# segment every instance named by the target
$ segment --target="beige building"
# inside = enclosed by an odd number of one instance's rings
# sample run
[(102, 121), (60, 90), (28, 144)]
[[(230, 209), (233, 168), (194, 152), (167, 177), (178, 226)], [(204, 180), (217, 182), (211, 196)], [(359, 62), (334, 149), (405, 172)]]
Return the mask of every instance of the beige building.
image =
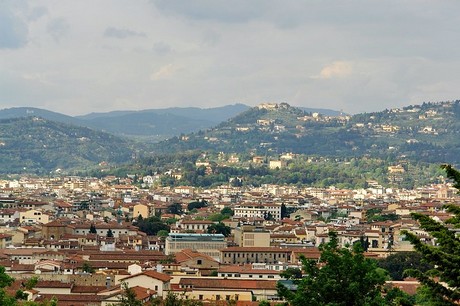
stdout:
[(191, 299), (205, 301), (229, 301), (233, 300), (238, 301), (248, 301), (275, 300), (279, 299), (277, 295), (276, 285), (277, 281), (275, 280), (257, 280), (210, 278), (182, 278), (179, 283), (179, 291), (184, 293), (186, 299)]
[(243, 226), (235, 228), (234, 233), (234, 239), (236, 244), (241, 247), (270, 247), (270, 232), (262, 228), (257, 227), (248, 225), (243, 225)]
[(126, 283), (130, 289), (132, 287), (140, 286), (154, 290), (157, 292), (157, 295), (160, 296), (166, 295), (166, 291), (170, 291), (170, 280), (173, 278), (166, 274), (151, 270), (147, 270), (147, 271), (120, 279), (120, 283)]
[(149, 206), (145, 204), (137, 204), (133, 206), (133, 218), (135, 219), (139, 217), (140, 216), (145, 219), (149, 217), (150, 217), (150, 213)]
[(29, 209), (31, 210), (24, 211), (20, 211), (19, 214), (19, 219), (21, 223), (34, 224), (41, 224), (48, 223), (49, 221), (49, 217), (48, 215), (43, 213), (42, 211), (34, 209)]
[(221, 264), (235, 264), (258, 263), (263, 263), (272, 264), (281, 262), (282, 263), (289, 263), (291, 259), (292, 250), (284, 248), (272, 247), (229, 247), (221, 250)]
[(254, 218), (267, 218), (271, 217), (275, 220), (281, 220), (281, 204), (269, 204), (249, 203), (245, 203), (239, 205), (234, 208), (234, 216), (236, 217), (253, 219)]
[(287, 166), (286, 160), (270, 160), (269, 163), (269, 168), (272, 169), (281, 169)]

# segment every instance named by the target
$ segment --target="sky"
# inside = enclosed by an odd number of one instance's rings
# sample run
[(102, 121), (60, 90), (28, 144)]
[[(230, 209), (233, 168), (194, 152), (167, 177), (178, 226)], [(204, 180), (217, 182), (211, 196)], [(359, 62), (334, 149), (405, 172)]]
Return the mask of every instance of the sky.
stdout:
[(460, 1), (428, 0), (361, 0), (224, 0), (0, 0), (0, 108), (21, 107), (37, 107), (72, 115), (111, 111), (193, 106), (206, 108), (241, 103), (252, 106), (266, 102), (284, 102), (297, 106), (334, 109), (353, 114), (423, 103), (455, 100), (460, 98)]

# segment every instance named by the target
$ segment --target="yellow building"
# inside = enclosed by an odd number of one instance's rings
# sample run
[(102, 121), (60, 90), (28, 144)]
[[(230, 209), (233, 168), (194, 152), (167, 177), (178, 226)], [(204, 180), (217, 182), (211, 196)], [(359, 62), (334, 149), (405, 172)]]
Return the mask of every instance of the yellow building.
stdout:
[(49, 217), (48, 215), (43, 213), (42, 211), (34, 209), (32, 209), (25, 211), (21, 211), (19, 214), (19, 219), (21, 223), (35, 224), (39, 223), (40, 224), (44, 224), (49, 222)]

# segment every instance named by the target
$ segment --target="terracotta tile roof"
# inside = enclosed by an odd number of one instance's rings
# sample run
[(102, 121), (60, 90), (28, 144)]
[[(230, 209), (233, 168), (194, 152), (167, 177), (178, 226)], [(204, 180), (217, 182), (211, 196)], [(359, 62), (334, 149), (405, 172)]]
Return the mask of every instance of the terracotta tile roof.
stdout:
[(398, 288), (406, 293), (410, 295), (414, 295), (417, 293), (417, 289), (420, 285), (421, 284), (417, 281), (411, 280), (405, 280), (401, 281), (388, 281), (387, 284), (393, 287)]
[(90, 286), (74, 285), (71, 290), (72, 293), (87, 294), (95, 294), (106, 289), (106, 286)]
[(197, 252), (190, 249), (185, 249), (180, 252), (176, 253), (175, 256), (176, 262), (180, 263), (188, 260), (194, 258), (204, 258), (210, 261), (217, 262), (216, 260), (209, 256), (208, 255)]
[(40, 299), (37, 299), (37, 301), (50, 300), (55, 297), (59, 302), (58, 303), (59, 306), (63, 305), (68, 306), (72, 305), (76, 306), (80, 306), (93, 305), (90, 303), (94, 303), (100, 306), (100, 302), (108, 296), (94, 295), (69, 294), (40, 294)]
[(136, 286), (131, 288), (133, 291), (137, 299), (143, 301), (141, 300), (145, 300), (155, 295), (156, 295), (156, 291), (151, 289), (139, 286)]
[(166, 274), (158, 272), (151, 270), (146, 270), (146, 271), (136, 274), (135, 274), (123, 279), (124, 280), (142, 275), (145, 275), (152, 278), (160, 280), (163, 282), (169, 282), (172, 278), (172, 277)]

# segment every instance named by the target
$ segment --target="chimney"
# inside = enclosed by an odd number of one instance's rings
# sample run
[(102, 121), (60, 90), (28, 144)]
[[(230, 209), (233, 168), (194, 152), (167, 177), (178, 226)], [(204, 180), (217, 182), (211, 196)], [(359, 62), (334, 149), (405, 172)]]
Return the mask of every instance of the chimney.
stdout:
[(157, 264), (156, 271), (162, 273), (163, 272), (163, 268), (162, 264)]

